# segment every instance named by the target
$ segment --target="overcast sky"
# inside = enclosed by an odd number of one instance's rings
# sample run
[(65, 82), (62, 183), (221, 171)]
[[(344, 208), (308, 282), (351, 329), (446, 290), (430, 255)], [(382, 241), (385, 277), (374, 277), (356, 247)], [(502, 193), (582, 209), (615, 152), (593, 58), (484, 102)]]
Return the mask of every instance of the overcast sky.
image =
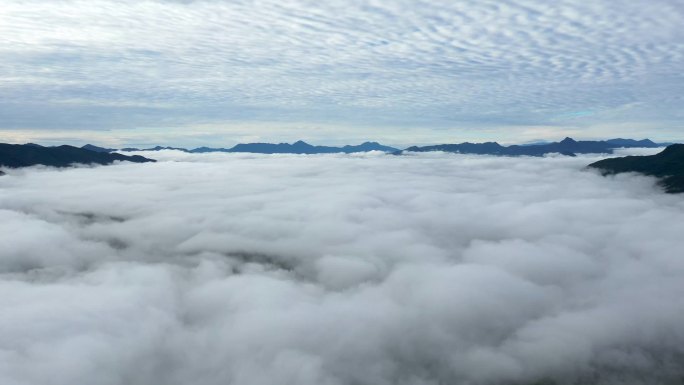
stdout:
[(561, 138), (567, 135), (582, 138), (623, 136), (681, 140), (684, 81), (684, 4), (679, 0), (567, 0), (437, 1), (433, 0), (333, 1), (219, 1), (0, 0), (0, 142), (71, 142), (90, 141), (112, 145), (130, 144), (227, 145), (242, 141), (271, 141), (305, 139), (318, 144), (378, 140), (395, 145), (494, 139), (505, 142)]

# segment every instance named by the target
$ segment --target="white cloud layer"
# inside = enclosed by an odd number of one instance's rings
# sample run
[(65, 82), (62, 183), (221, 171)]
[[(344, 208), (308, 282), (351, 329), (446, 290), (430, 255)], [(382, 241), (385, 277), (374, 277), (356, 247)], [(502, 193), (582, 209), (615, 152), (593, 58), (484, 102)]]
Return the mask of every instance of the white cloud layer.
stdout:
[(604, 0), (596, 1), (562, 0), (551, 3), (542, 0), (466, 1), (401, 0), (381, 1), (216, 1), (4, 0), (0, 7), (0, 128), (101, 128), (160, 127), (221, 121), (328, 122), (355, 124), (425, 127), (548, 124), (564, 126), (591, 123), (642, 122), (652, 129), (662, 122), (674, 124), (682, 119), (681, 69), (684, 64), (684, 7), (679, 0)]
[(583, 168), (593, 157), (503, 158), (432, 154), (398, 157), (378, 155), (274, 156), (159, 152), (159, 163), (59, 170), (38, 168), (9, 171), (0, 181), (0, 383), (7, 385), (42, 384), (331, 384), (524, 384), (549, 377), (562, 383), (659, 384), (684, 376), (684, 258), (684, 204), (679, 196), (666, 195), (655, 189), (652, 179), (629, 174), (606, 178)]

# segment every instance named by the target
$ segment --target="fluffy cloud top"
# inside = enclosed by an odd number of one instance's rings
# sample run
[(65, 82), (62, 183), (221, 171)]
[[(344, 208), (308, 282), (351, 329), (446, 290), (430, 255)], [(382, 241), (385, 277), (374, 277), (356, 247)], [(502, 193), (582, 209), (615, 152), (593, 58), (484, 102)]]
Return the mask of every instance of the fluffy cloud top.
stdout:
[(684, 205), (680, 197), (660, 193), (649, 178), (626, 174), (608, 178), (583, 169), (594, 157), (520, 159), (431, 154), (402, 157), (376, 155), (264, 156), (225, 154), (200, 155), (162, 152), (158, 163), (58, 170), (37, 168), (11, 171), (0, 179), (0, 355), (0, 381), (4, 384), (308, 384), (522, 384), (547, 378), (563, 383), (632, 384), (673, 382), (684, 374), (684, 262), (678, 251), (684, 249)]
[(684, 10), (679, 0), (590, 1), (563, 0), (550, 3), (539, 0), (471, 1), (307, 1), (217, 1), (5, 0), (0, 15), (0, 128), (124, 128), (224, 122), (278, 121), (288, 123), (328, 123), (430, 127), (487, 125), (566, 124), (581, 121), (646, 123), (652, 130), (665, 121), (671, 124), (680, 119), (684, 36), (681, 26)]

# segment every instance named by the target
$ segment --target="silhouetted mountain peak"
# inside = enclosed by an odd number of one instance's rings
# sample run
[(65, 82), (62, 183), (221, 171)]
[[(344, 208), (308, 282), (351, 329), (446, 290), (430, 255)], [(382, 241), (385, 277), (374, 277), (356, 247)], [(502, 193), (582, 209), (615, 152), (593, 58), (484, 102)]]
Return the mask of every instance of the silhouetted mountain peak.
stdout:
[(569, 137), (566, 137), (559, 143), (562, 144), (566, 145), (571, 144), (577, 144), (577, 141)]
[(92, 151), (97, 152), (104, 152), (106, 153), (116, 151), (116, 149), (108, 148), (101, 147), (90, 144), (87, 144), (81, 147), (83, 149)]

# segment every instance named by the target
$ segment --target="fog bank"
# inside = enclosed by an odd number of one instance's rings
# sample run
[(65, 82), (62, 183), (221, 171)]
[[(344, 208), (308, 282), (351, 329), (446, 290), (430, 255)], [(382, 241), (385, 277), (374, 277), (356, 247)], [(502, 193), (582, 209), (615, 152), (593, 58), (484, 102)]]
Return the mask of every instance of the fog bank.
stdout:
[(377, 154), (300, 156), (296, 155), (198, 154), (163, 151), (150, 154), (158, 163), (63, 169), (36, 168), (11, 170), (0, 181), (0, 384), (34, 384), (245, 384), (403, 384), (526, 384), (549, 379), (558, 383), (635, 384), (681, 383), (684, 373), (684, 205), (682, 196), (662, 194), (652, 178), (628, 174), (606, 177), (583, 168), (598, 157), (505, 158), (432, 153), (401, 157)]

